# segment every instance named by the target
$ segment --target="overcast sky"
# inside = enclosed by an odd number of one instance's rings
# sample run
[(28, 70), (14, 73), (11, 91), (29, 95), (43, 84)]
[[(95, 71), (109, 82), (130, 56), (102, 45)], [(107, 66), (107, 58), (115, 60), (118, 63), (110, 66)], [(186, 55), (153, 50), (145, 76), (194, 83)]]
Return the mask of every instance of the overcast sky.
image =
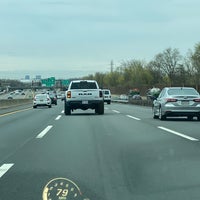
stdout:
[(28, 72), (34, 70), (39, 71), (43, 70), (72, 71), (84, 73), (99, 71), (104, 72), (109, 71), (111, 59), (117, 67), (124, 60), (137, 59), (149, 61), (158, 53), (169, 47), (178, 48), (182, 54), (186, 53), (188, 49), (193, 49), (195, 44), (200, 42), (200, 0), (93, 0), (0, 0), (0, 71), (25, 70)]

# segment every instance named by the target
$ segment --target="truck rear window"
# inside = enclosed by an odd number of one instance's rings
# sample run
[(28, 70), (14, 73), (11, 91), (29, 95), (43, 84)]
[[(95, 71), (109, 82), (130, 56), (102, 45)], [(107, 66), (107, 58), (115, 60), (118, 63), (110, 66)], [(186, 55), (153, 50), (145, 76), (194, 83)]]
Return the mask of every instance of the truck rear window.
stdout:
[(83, 81), (81, 82), (76, 82), (72, 83), (71, 88), (72, 89), (97, 89), (97, 86), (95, 82), (91, 82)]

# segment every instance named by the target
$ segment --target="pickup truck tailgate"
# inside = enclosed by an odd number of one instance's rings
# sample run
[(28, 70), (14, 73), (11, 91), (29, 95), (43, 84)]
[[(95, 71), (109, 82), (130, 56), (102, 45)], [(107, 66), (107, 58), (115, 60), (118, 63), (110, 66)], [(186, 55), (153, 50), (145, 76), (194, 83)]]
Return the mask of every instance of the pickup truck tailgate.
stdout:
[(87, 89), (88, 90), (84, 89), (86, 90), (81, 89), (77, 89), (75, 90), (71, 90), (71, 100), (92, 100), (99, 99), (99, 90)]

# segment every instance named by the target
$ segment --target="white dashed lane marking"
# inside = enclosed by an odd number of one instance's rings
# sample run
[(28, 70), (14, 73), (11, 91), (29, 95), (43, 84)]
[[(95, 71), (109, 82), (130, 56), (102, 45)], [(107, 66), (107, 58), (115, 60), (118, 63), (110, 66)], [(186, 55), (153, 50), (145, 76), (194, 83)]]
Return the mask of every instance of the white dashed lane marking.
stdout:
[(175, 131), (161, 126), (158, 126), (158, 128), (164, 130), (165, 131), (173, 134), (181, 137), (187, 139), (191, 141), (200, 141), (198, 139), (191, 137), (181, 133)]
[(120, 113), (120, 112), (116, 110), (111, 110), (116, 113)]
[(139, 120), (137, 121), (142, 120), (138, 118), (130, 115), (126, 115), (126, 116), (135, 120)]
[(61, 115), (58, 115), (55, 120), (59, 120), (61, 117)]
[(0, 178), (15, 164), (12, 163), (8, 163), (10, 164), (3, 164), (0, 168)]
[(48, 132), (48, 131), (54, 126), (50, 125), (48, 126), (39, 134), (38, 134), (36, 138), (39, 138), (40, 139), (45, 136)]

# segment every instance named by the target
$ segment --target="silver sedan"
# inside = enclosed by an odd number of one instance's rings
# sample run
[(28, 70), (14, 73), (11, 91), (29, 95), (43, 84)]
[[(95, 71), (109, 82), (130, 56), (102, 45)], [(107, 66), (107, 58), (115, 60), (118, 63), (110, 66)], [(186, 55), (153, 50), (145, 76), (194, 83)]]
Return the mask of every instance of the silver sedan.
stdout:
[(194, 119), (192, 118), (197, 116), (197, 120), (200, 121), (200, 96), (198, 92), (193, 88), (189, 87), (167, 87), (163, 88), (160, 94), (156, 100), (154, 100), (153, 105), (153, 117), (162, 120), (166, 119), (166, 117), (175, 116), (179, 117), (180, 116), (185, 116), (190, 120)]

